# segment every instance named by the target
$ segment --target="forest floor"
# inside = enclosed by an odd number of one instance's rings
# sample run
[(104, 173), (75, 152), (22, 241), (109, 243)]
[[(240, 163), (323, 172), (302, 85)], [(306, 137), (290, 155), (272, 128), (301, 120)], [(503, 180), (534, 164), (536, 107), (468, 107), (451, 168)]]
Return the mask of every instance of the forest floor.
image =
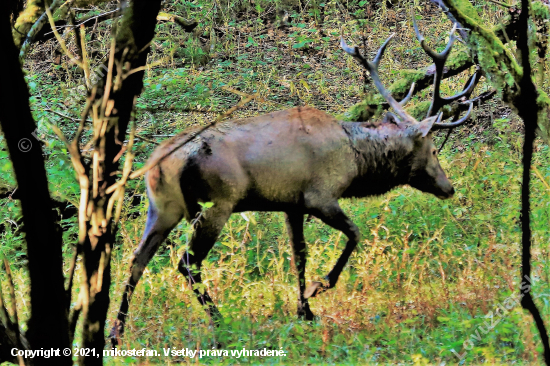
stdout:
[[(532, 319), (516, 301), (523, 281), (520, 277), (520, 230), (519, 223), (522, 133), (517, 117), (496, 100), (475, 111), (471, 122), (453, 134), (438, 158), (457, 191), (453, 199), (443, 201), (405, 186), (375, 199), (342, 200), (342, 206), (364, 235), (335, 287), (310, 301), (316, 320), (311, 323), (296, 318), (297, 282), (291, 266), (291, 251), (282, 213), (259, 213), (233, 214), (204, 264), (204, 284), (225, 319), (220, 327), (212, 330), (209, 319), (176, 266), (189, 241), (190, 225), (181, 221), (149, 265), (134, 293), (121, 349), (173, 349), (212, 350), (212, 343), (220, 342), (224, 350), (284, 350), (285, 357), (207, 356), (195, 360), (184, 357), (107, 357), (107, 365), (140, 364), (411, 364), (542, 364), (542, 351)], [(208, 123), (244, 98), (234, 90), (258, 97), (236, 112), (230, 118), (247, 117), (306, 104), (342, 116), (348, 108), (362, 99), (365, 75), (358, 65), (338, 47), (340, 30), (343, 25), (348, 42), (360, 44), (365, 37), (369, 58), (391, 32), (397, 33), (381, 64), (380, 73), (386, 86), (399, 77), (399, 70), (424, 67), (429, 64), (412, 31), (409, 2), (373, 10), (370, 20), (358, 24), (348, 11), (328, 1), (322, 31), (309, 12), (292, 11), (287, 29), (273, 28), (269, 7), (241, 14), (238, 22), (227, 21), (209, 60), (197, 40), (168, 23), (160, 25), (150, 61), (160, 63), (146, 73), (144, 92), (137, 102), (137, 115), (136, 168), (142, 166), (157, 142), (190, 126)], [(74, 204), (59, 208), (65, 241), (64, 257), (71, 258), (78, 231), (74, 207), (78, 201), (78, 187), (66, 150), (48, 126), (55, 123), (67, 134), (75, 133), (76, 122), (48, 111), (53, 110), (77, 119), (86, 99), (79, 79), (65, 76), (68, 65), (50, 65), (55, 46), (51, 42), (32, 52), (26, 65), (32, 105), (47, 158), (51, 193), (57, 200)], [(532, 291), (545, 320), (550, 322), (550, 232), (550, 153), (548, 146), (537, 139), (532, 186), (533, 264)], [(130, 258), (142, 235), (148, 203), (143, 178), (130, 182), (113, 259), (113, 282), (108, 327), (116, 317)], [(7, 195), (0, 200), (2, 254), (9, 259), (14, 271), (19, 313), (23, 323), (29, 313), (23, 237), (13, 216), (19, 212), (16, 201)], [(345, 236), (314, 219), (305, 224), (305, 236), (308, 243), (307, 282), (321, 279), (331, 269), (343, 248)], [(442, 50), (451, 25), (437, 8), (423, 5), (416, 18), (430, 44)], [(11, 193), (15, 186), (6, 150), (0, 152), (1, 186)], [(457, 92), (470, 74), (466, 73), (444, 82), (443, 93)], [(487, 7), (487, 21), (494, 24), (502, 14), (498, 7)], [(415, 96), (411, 105), (430, 98), (429, 88)], [(484, 84), (479, 86), (476, 95), (489, 87)], [(443, 133), (434, 137), (439, 146)]]

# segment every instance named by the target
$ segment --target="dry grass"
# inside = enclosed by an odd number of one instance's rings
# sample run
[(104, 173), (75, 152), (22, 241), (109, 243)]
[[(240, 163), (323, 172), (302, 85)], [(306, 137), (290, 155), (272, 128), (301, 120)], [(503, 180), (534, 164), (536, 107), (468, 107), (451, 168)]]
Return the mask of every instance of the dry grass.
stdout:
[[(518, 224), (521, 137), (514, 117), (495, 112), (495, 127), (478, 126), (464, 132), (443, 150), (442, 163), (458, 190), (454, 200), (443, 202), (405, 187), (378, 198), (342, 202), (343, 206), (365, 235), (335, 288), (310, 301), (318, 319), (312, 324), (296, 319), (296, 280), (290, 264), (291, 253), (281, 213), (255, 213), (248, 216), (233, 215), (204, 266), (204, 283), (226, 320), (218, 330), (209, 329), (209, 321), (176, 266), (186, 246), (189, 228), (184, 222), (177, 227), (147, 269), (133, 297), (122, 349), (147, 347), (161, 351), (163, 347), (209, 349), (214, 337), (226, 349), (282, 348), (289, 353), (285, 359), (200, 359), (191, 363), (285, 363), (292, 364), (395, 363), (436, 364), (458, 362), (451, 349), (461, 352), (462, 345), (502, 300), (519, 291), (520, 235)], [(250, 34), (261, 30), (252, 13), (234, 25), (217, 24), (227, 35), (218, 42), (215, 61), (205, 65), (191, 65), (173, 55), (181, 43), (197, 54), (197, 39), (180, 33), (174, 26), (159, 26), (159, 37), (166, 38), (155, 43), (151, 62), (169, 56), (165, 64), (147, 73), (145, 92), (138, 104), (139, 129), (144, 135), (173, 133), (193, 124), (204, 124), (237, 103), (240, 97), (221, 88), (226, 85), (250, 94), (259, 92), (260, 98), (234, 113), (235, 117), (251, 116), (293, 105), (312, 105), (338, 115), (362, 98), (364, 74), (357, 64), (338, 50), (337, 37), (343, 25), (348, 39), (360, 43), (364, 35), (369, 56), (392, 31), (398, 33), (381, 66), (381, 74), (387, 86), (399, 76), (397, 70), (426, 66), (427, 58), (421, 51), (408, 20), (411, 2), (398, 2), (393, 8), (383, 7), (372, 11), (370, 20), (359, 26), (346, 9), (325, 20), (322, 35), (306, 12), (297, 15), (289, 31), (274, 30), (249, 40)], [(541, 363), (537, 335), (529, 316), (517, 307), (468, 351), (466, 362), (533, 364)], [(548, 239), (549, 193), (548, 146), (539, 143), (535, 164), (543, 179), (536, 176), (533, 185), (534, 246), (533, 251), (535, 293), (543, 315), (548, 320), (550, 288)], [(61, 112), (78, 117), (84, 99), (75, 93), (74, 77), (61, 84), (65, 71), (46, 63), (52, 44), (46, 44), (32, 53), (28, 72), (37, 81), (41, 99), (32, 103), (38, 117), (58, 122), (68, 134), (75, 126), (43, 112), (45, 105), (59, 107)], [(128, 205), (119, 232), (119, 245), (113, 257), (113, 285), (109, 325), (116, 316), (130, 256), (143, 231), (147, 201), (135, 206)], [(324, 277), (340, 255), (345, 237), (314, 220), (306, 225), (308, 249), (307, 282)], [(449, 25), (433, 7), (426, 8), (419, 23), (431, 45), (443, 46)], [(29, 316), (27, 276), (23, 266), (14, 267), (18, 313), (23, 323)], [(188, 359), (159, 357), (134, 359), (110, 358), (108, 364), (162, 364), (189, 363)], [(488, 23), (494, 23), (503, 15), (500, 8), (483, 4)], [(140, 141), (137, 145), (137, 161), (144, 161), (154, 146)], [(461, 87), (468, 75), (462, 75), (446, 83), (445, 94)], [(144, 195), (143, 181), (131, 182), (129, 199)], [(311, 40), (309, 48), (297, 49), (291, 47), (305, 37)], [(502, 108), (493, 104), (477, 114), (488, 119), (489, 109)], [(429, 89), (414, 98), (413, 103), (429, 98)], [(98, 47), (109, 33), (108, 27), (100, 32)], [(70, 226), (75, 222), (68, 220), (66, 238), (71, 243)], [(60, 159), (54, 153), (48, 163), (54, 166)], [(55, 185), (53, 195), (67, 194)], [(6, 247), (13, 240), (5, 235)], [(4, 294), (8, 285), (2, 276)], [(59, 154), (59, 148), (51, 147), (51, 151)]]

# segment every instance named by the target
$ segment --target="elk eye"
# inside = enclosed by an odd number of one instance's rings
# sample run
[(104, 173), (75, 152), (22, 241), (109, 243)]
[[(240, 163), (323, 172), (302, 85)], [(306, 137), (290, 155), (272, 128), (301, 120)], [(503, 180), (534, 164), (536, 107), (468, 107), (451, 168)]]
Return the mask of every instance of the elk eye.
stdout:
[(437, 153), (438, 152), (434, 149), (432, 152), (433, 155), (435, 156)]

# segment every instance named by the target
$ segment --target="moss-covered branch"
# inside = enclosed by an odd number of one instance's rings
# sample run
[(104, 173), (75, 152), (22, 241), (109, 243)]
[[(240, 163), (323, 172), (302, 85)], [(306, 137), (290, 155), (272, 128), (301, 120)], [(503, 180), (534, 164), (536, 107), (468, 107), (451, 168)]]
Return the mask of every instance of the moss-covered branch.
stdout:
[(47, 19), (44, 7), (46, 3), (50, 5), (50, 10), (54, 15), (54, 19), (59, 20), (65, 19), (71, 6), (82, 7), (93, 5), (97, 6), (109, 0), (68, 0), (64, 2), (61, 0), (46, 1), (42, 0), (29, 0), (24, 10), (20, 13), (15, 22), (12, 33), (16, 47), (21, 48), (26, 39), (33, 39), (47, 22)]
[[(503, 41), (498, 37), (495, 30), (491, 30), (481, 25), (482, 21), (473, 5), (467, 0), (444, 0), (449, 10), (459, 21), (472, 30), (469, 43), (477, 57), (481, 67), (494, 87), (501, 91), (503, 99), (506, 103), (519, 112), (519, 108), (524, 105), (522, 101), (522, 92), (519, 86), (523, 76), (523, 70), (512, 51), (504, 45)], [(548, 114), (550, 110), (550, 98), (538, 87), (536, 99), (539, 112), (538, 125), (541, 136), (549, 141), (550, 120)], [(550, 19), (550, 12), (547, 6), (538, 2), (533, 2), (533, 15), (545, 19)], [(524, 63), (531, 60), (523, 60)], [(518, 17), (522, 17), (520, 12)]]
[(193, 30), (198, 24), (196, 21), (192, 20), (188, 20), (182, 17), (177, 15), (164, 12), (159, 12), (157, 19), (159, 21), (167, 21), (172, 22), (180, 26), (186, 32), (192, 32)]
[(23, 40), (32, 27), (38, 20), (44, 12), (44, 0), (29, 0), (25, 9), (21, 12), (17, 18), (13, 27), (13, 36), (14, 42), (17, 48), (20, 48)]
[[(44, 11), (34, 23), (30, 28), (26, 35), (21, 34), (18, 28), (17, 32), (14, 31), (14, 39), (16, 46), (20, 47), (20, 60), (22, 60), (26, 54), (28, 50), (30, 45), (46, 23), (49, 21), (47, 15)], [(62, 0), (55, 0), (50, 7), (50, 11), (55, 11), (59, 6), (59, 10), (57, 13), (57, 18), (65, 18), (74, 0), (69, 0), (64, 3), (60, 6)], [(21, 25), (22, 29), (27, 27), (27, 23)]]
[[(499, 25), (493, 29), (479, 29), (497, 44), (493, 47), (485, 47), (481, 45), (479, 39), (472, 39), (468, 36), (468, 43), (477, 42), (478, 48), (484, 48), (486, 52), (480, 56), (490, 60), (499, 56), (503, 62), (493, 62), (492, 67), (494, 71), (509, 70), (516, 76), (509, 75), (505, 81), (514, 87), (514, 78), (520, 76), (522, 71), (512, 53), (503, 45), (511, 40), (517, 39), (517, 20), (520, 13), (517, 8), (510, 8), (504, 25)], [(433, 81), (433, 64), (431, 67), (420, 71), (414, 70), (405, 70), (401, 71), (402, 78), (396, 81), (389, 89), (396, 99), (403, 98), (413, 81), (417, 84), (415, 92), (420, 91), (430, 86)], [(379, 94), (369, 95), (361, 102), (353, 106), (340, 117), (349, 121), (365, 121), (378, 115), (390, 107)], [(465, 24), (465, 28), (472, 28), (468, 21), (472, 21), (478, 26), (480, 19), (475, 9), (468, 1), (464, 1), (464, 10), (459, 14), (453, 6), (453, 11), (449, 10), (447, 4), (451, 1), (437, 0), (430, 0), (442, 8), (449, 19), (460, 24)], [(473, 65), (473, 61), (467, 52), (458, 52), (449, 58), (443, 78), (447, 78), (461, 73)], [(422, 111), (427, 110), (428, 102), (418, 104), (408, 111), (414, 115), (421, 115)], [(544, 4), (536, 7), (537, 16), (548, 19), (545, 15), (548, 11), (548, 7)], [(482, 37), (482, 43), (486, 42)], [(541, 126), (541, 130), (546, 128)], [(497, 49), (490, 52), (493, 48)]]
[[(397, 100), (404, 98), (413, 82), (416, 84), (414, 92), (415, 94), (428, 87), (433, 83), (435, 69), (432, 64), (431, 66), (418, 70), (413, 70), (407, 69), (399, 71), (401, 78), (394, 82), (388, 89)], [(377, 93), (370, 96), (361, 102), (353, 106), (345, 113), (341, 116), (343, 120), (352, 121), (366, 121), (375, 116), (377, 116), (383, 111), (389, 108), (388, 103), (384, 100), (380, 94)], [(459, 74), (473, 66), (474, 64), (467, 52), (463, 51), (454, 54), (449, 58), (447, 67), (445, 68), (443, 78), (448, 78)]]
[(475, 50), (482, 68), (491, 79), (492, 83), (499, 89), (503, 89), (505, 98), (513, 98), (515, 93), (517, 93), (517, 85), (523, 74), (523, 70), (520, 66), (511, 50), (505, 46), (502, 40), (497, 37), (494, 31), (483, 26), (482, 21), (473, 5), (469, 1), (459, 0), (449, 0), (445, 1), (451, 13), (465, 26), (471, 29), (470, 43)]

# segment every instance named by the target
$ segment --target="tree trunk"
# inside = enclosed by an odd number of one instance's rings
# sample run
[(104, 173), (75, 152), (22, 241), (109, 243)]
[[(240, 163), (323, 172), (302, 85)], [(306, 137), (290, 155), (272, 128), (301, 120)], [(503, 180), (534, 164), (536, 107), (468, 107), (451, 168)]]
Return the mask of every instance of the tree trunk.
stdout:
[[(105, 345), (104, 329), (109, 303), (109, 290), (111, 282), (110, 269), (110, 255), (116, 233), (116, 222), (113, 218), (108, 204), (114, 193), (108, 193), (107, 189), (116, 183), (116, 172), (119, 168), (119, 159), (122, 154), (123, 144), (134, 105), (135, 98), (142, 92), (144, 71), (132, 72), (121, 84), (116, 82), (117, 67), (110, 66), (112, 79), (108, 74), (96, 85), (93, 103), (99, 110), (99, 119), (108, 125), (104, 135), (95, 147), (97, 153), (94, 162), (93, 184), (90, 185), (88, 206), (93, 210), (87, 224), (87, 237), (83, 244), (83, 258), (89, 296), (89, 305), (83, 309), (84, 321), (82, 348), (95, 348), (99, 358), (87, 357), (79, 359), (80, 365), (102, 365), (102, 352)], [(116, 39), (116, 50), (114, 56), (114, 64), (122, 66), (123, 73), (127, 74), (131, 71), (146, 65), (149, 45), (154, 35), (157, 15), (160, 9), (161, 0), (135, 0), (125, 10)]]
[[(3, 46), (4, 71), (0, 73), (0, 122), (7, 144), (17, 181), (21, 204), (28, 259), (28, 269), (30, 280), (31, 315), (28, 324), (27, 336), (32, 350), (70, 347), (68, 335), (67, 303), (64, 285), (62, 255), (62, 237), (55, 222), (40, 142), (33, 135), (36, 128), (29, 105), (29, 92), (19, 63), (18, 52), (12, 37), (9, 9), (2, 6), (0, 10), (0, 42)], [(38, 357), (31, 360), (34, 365), (71, 365), (71, 357), (62, 357), (42, 358)]]

